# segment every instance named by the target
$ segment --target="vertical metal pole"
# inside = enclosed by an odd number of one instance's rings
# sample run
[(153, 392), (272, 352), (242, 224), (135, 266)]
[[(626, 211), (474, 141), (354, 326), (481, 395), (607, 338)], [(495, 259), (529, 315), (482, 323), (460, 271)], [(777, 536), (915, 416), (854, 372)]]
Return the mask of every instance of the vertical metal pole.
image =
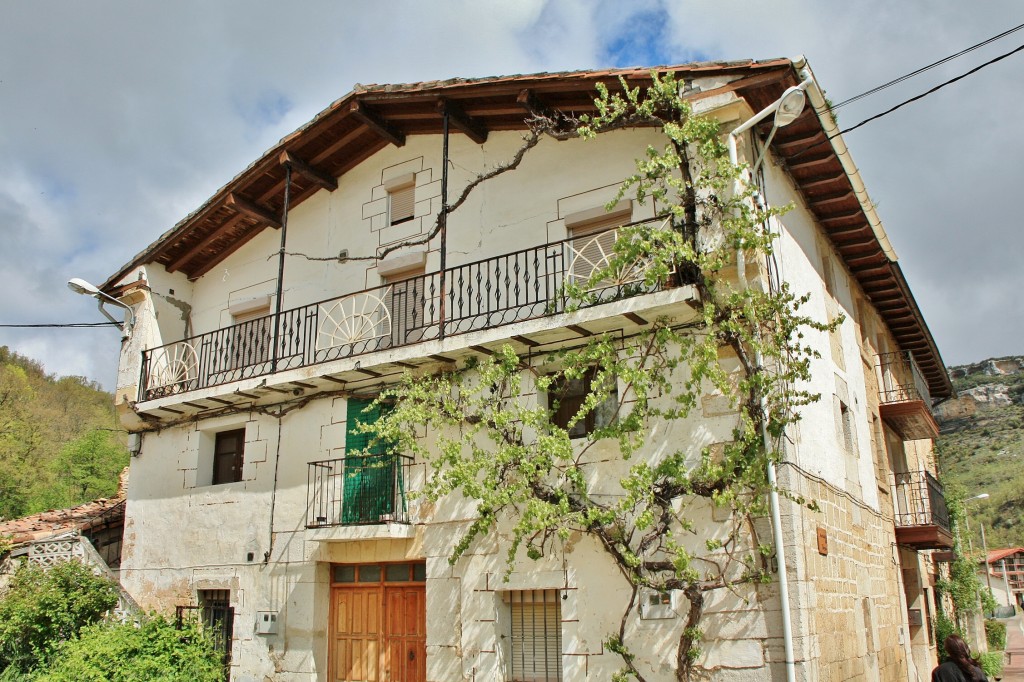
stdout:
[(1007, 598), (1007, 606), (1013, 606), (1013, 593), (1011, 592), (1008, 580), (1007, 573), (1005, 558), (1001, 560), (1001, 570), (1003, 575), (1004, 581), (1004, 588), (1006, 592)]
[(988, 553), (983, 522), (979, 522), (981, 534), (984, 556), (984, 563), (987, 585), (990, 595), (992, 594), (992, 590), (990, 566), (988, 560)]
[(446, 236), (448, 201), (448, 170), (449, 148), (449, 115), (446, 107), (443, 114), (443, 161), (441, 185), (441, 211), (439, 216), (440, 224), (440, 275), (439, 338), (443, 339), (445, 335), (446, 311)]
[(283, 291), (283, 277), (285, 262), (287, 226), (290, 198), (291, 164), (285, 163), (285, 189), (281, 223), (281, 234), (275, 307), (272, 356), (272, 373), (277, 371), (280, 330), (280, 320)]

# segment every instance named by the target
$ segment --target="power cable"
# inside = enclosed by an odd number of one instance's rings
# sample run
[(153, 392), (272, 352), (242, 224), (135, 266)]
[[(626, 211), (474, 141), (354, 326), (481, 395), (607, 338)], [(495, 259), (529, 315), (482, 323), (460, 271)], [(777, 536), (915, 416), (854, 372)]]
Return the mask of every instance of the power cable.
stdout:
[(888, 115), (909, 104), (919, 100), (947, 86), (957, 82), (977, 72), (986, 67), (998, 62), (1024, 50), (1024, 44), (1015, 49), (992, 59), (960, 75), (950, 79), (920, 94), (910, 98), (880, 113), (863, 120), (855, 125), (845, 128), (821, 141), (811, 145), (790, 157), (790, 160), (796, 159), (842, 135), (857, 129), (871, 122)]
[(59, 323), (37, 324), (0, 324), (0, 328), (95, 328), (113, 326), (121, 326), (117, 323), (113, 322), (98, 322), (88, 323), (85, 322), (81, 323)]
[(952, 60), (1007, 36), (1024, 28), (1024, 24), (1020, 24), (999, 34), (949, 56), (925, 66), (864, 92), (847, 99), (831, 107), (834, 110), (876, 93)]
[(866, 119), (855, 125), (841, 131), (837, 134), (843, 134), (856, 129), (870, 122), (883, 117), (913, 102), (921, 99), (943, 88), (967, 77), (990, 65), (998, 62), (1018, 52), (1024, 50), (1024, 44), (1017, 48), (980, 65), (958, 76), (944, 82), (921, 94), (904, 101), (889, 109)]

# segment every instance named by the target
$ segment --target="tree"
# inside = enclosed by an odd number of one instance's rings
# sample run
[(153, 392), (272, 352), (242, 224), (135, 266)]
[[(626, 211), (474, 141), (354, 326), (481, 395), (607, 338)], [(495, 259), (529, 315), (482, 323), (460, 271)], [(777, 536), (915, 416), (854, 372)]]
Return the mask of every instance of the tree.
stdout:
[(123, 444), (116, 439), (111, 431), (95, 429), (64, 445), (57, 457), (52, 464), (54, 483), (48, 491), (48, 497), (43, 498), (47, 507), (58, 507), (71, 506), (82, 501), (113, 496), (117, 492), (119, 472), (128, 465), (129, 455)]
[(194, 621), (185, 621), (181, 627), (159, 615), (151, 615), (142, 619), (141, 623), (106, 621), (84, 627), (77, 638), (63, 643), (58, 649), (51, 665), (34, 678), (38, 682), (133, 682), (151, 680), (166, 682), (218, 682), (224, 679), (224, 669), (221, 654), (215, 649), (212, 638)]
[[(14, 518), (56, 507), (72, 506), (116, 491), (118, 473), (128, 460), (123, 436), (118, 434), (111, 396), (83, 377), (55, 377), (48, 375), (38, 363), (0, 346), (0, 518)], [(86, 484), (72, 483), (80, 474), (90, 480)]]
[(10, 669), (16, 672), (27, 673), (49, 662), (55, 649), (63, 642), (76, 637), (82, 627), (97, 622), (118, 603), (119, 592), (117, 584), (104, 576), (96, 575), (91, 568), (77, 561), (66, 561), (45, 570), (41, 567), (24, 564), (17, 569), (5, 591), (0, 596), (0, 672)]
[[(706, 593), (771, 580), (766, 557), (773, 551), (756, 536), (754, 518), (767, 514), (768, 462), (778, 460), (778, 443), (802, 406), (819, 398), (805, 389), (814, 352), (803, 339), (807, 330), (826, 331), (832, 328), (799, 313), (802, 302), (783, 284), (767, 286), (760, 270), (749, 284), (743, 263), (761, 263), (772, 256), (773, 242), (768, 224), (777, 211), (759, 207), (739, 181), (744, 169), (730, 164), (716, 121), (693, 115), (674, 78), (653, 74), (650, 88), (599, 93), (597, 115), (574, 121), (536, 116), (528, 143), (534, 145), (539, 131), (588, 139), (617, 128), (656, 124), (665, 136), (664, 148), (648, 147), (618, 193), (659, 207), (656, 221), (619, 230), (614, 255), (584, 283), (568, 284), (563, 291), (571, 309), (597, 303), (612, 295), (688, 281), (698, 289), (696, 320), (680, 325), (661, 318), (630, 339), (596, 334), (582, 346), (554, 351), (543, 361), (553, 369), (543, 371), (508, 345), (492, 356), (433, 376), (406, 376), (377, 400), (394, 406), (379, 420), (362, 428), (430, 464), (430, 480), (423, 495), (432, 502), (454, 493), (475, 502), (476, 517), (456, 545), (449, 560), (456, 563), (480, 536), (509, 527), (508, 566), (522, 554), (535, 559), (556, 549), (556, 542), (581, 534), (594, 538), (632, 589), (632, 597), (607, 645), (624, 661), (618, 679), (644, 679), (627, 639), (627, 623), (635, 614), (641, 589), (683, 591), (690, 605), (676, 653), (677, 679), (688, 679), (698, 654)], [(669, 450), (654, 449), (648, 439), (652, 426), (685, 422), (706, 392), (717, 392), (736, 413), (731, 439), (717, 447), (704, 447), (696, 458), (684, 444)], [(564, 424), (552, 419), (564, 399), (564, 387), (574, 382), (587, 388)], [(698, 529), (691, 511), (713, 505), (727, 519)], [(589, 420), (596, 422), (584, 438), (573, 438), (574, 427)], [(428, 439), (415, 437), (424, 424), (431, 430)], [(548, 395), (548, 404), (532, 399), (535, 392)], [(727, 273), (735, 267), (740, 275), (731, 283)]]

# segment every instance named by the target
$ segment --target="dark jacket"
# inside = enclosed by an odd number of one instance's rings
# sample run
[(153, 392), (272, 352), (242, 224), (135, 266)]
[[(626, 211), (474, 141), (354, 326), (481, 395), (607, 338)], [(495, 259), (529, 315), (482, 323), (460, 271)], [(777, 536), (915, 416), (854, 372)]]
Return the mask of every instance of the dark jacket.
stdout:
[(933, 682), (987, 682), (987, 678), (982, 669), (976, 666), (972, 666), (972, 672), (969, 677), (952, 661), (947, 661), (933, 670), (931, 678)]

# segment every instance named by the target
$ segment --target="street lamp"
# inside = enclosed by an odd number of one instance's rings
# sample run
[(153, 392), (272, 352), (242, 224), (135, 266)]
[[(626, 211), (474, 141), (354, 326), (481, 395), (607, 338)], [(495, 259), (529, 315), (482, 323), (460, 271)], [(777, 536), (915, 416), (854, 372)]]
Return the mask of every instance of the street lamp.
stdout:
[[(992, 595), (992, 591), (990, 569), (988, 561), (988, 556), (984, 527), (983, 523), (980, 523), (982, 544), (983, 546), (983, 565), (990, 597)], [(967, 503), (976, 500), (981, 500), (989, 498), (989, 493), (981, 493), (970, 498), (964, 499), (964, 512), (965, 524), (967, 528), (970, 551), (973, 553), (973, 546), (969, 524), (969, 515), (967, 509)]]
[(969, 549), (973, 553), (973, 545), (969, 523), (969, 514), (967, 510), (967, 503), (976, 500), (980, 500), (989, 498), (989, 493), (982, 493), (970, 498), (965, 499), (963, 503), (964, 505), (964, 513), (965, 525), (968, 532)]
[[(90, 283), (80, 278), (73, 278), (68, 281), (67, 285), (70, 290), (80, 294), (95, 297), (98, 301), (98, 309), (104, 316), (119, 327), (126, 336), (130, 334), (134, 321), (134, 314), (132, 308), (103, 292)], [(126, 310), (123, 324), (119, 321), (106, 310), (103, 305), (108, 302), (112, 303)]]

